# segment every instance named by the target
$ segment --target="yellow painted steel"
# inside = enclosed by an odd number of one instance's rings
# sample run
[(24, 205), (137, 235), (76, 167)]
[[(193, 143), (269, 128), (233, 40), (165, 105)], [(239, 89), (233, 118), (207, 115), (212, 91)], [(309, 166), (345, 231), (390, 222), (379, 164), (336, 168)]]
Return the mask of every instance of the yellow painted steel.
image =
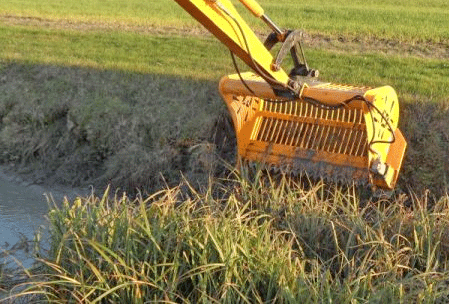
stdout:
[(255, 17), (259, 18), (263, 16), (264, 15), (264, 11), (263, 9), (256, 1), (252, 0), (239, 0), (240, 2), (246, 6), (248, 10), (249, 10), (253, 13)]
[[(377, 88), (358, 87), (317, 81), (315, 78), (301, 77), (295, 82), (281, 69), (273, 69), (273, 56), (240, 16), (235, 8), (229, 0), (174, 0), (202, 24), (234, 53), (256, 72), (225, 76), (220, 82), (219, 89), (231, 115), (236, 133), (239, 157), (247, 160), (261, 162), (287, 169), (311, 172), (319, 176), (328, 176), (337, 181), (341, 179), (371, 184), (386, 189), (395, 188), (407, 144), (398, 126), (399, 112), (399, 103), (394, 89), (388, 86)], [(279, 31), (255, 0), (239, 0), (257, 17), (265, 18), (276, 33)], [(301, 94), (279, 95), (279, 91), (289, 91), (291, 84), (302, 84)]]
[[(235, 129), (238, 147), (238, 155), (244, 159), (264, 163), (294, 170), (309, 169), (324, 175), (343, 177), (348, 180), (360, 181), (386, 189), (393, 189), (396, 183), (407, 143), (398, 128), (399, 106), (395, 91), (389, 86), (374, 89), (317, 82), (311, 83), (304, 90), (301, 98), (290, 100), (276, 96), (265, 81), (253, 73), (245, 73), (241, 75), (246, 83), (257, 96), (250, 92), (242, 83), (238, 75), (230, 75), (223, 78), (220, 83), (220, 91), (228, 107)], [(312, 98), (325, 104), (335, 106), (355, 96), (363, 96), (367, 101), (356, 100), (337, 110), (327, 110), (311, 104), (305, 99)], [(385, 174), (376, 174), (370, 170), (375, 161), (385, 165)]]
[(288, 76), (284, 70), (274, 71), (270, 68), (274, 58), (271, 53), (266, 49), (264, 45), (238, 13), (233, 4), (228, 0), (174, 0), (202, 24), (234, 53), (238, 56), (250, 67), (256, 71), (260, 70), (264, 79), (272, 85), (286, 87), (289, 80)]
[[(382, 163), (387, 163), (388, 153), (392, 143), (396, 140), (396, 135), (394, 132), (397, 130), (399, 117), (399, 104), (396, 93), (390, 86), (383, 87), (367, 91), (363, 96), (372, 103), (373, 107), (369, 108), (366, 104), (364, 110), (365, 123), (367, 132), (367, 138), (368, 142), (372, 141), (373, 143), (371, 147), (368, 151), (368, 156), (369, 164), (371, 164), (375, 161)], [(397, 178), (397, 174), (392, 170), (387, 169), (385, 179), (386, 187), (391, 188), (393, 187), (391, 180), (395, 180)]]

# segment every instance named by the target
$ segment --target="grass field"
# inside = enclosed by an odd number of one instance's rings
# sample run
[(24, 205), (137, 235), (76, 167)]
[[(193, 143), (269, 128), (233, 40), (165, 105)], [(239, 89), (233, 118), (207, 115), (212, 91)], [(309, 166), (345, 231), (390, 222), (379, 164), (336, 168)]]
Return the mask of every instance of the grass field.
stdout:
[[(221, 76), (234, 72), (229, 54), (225, 47), (199, 27), (194, 20), (173, 1), (164, 0), (141, 3), (130, 1), (125, 4), (116, 1), (100, 2), (11, 1), (0, 3), (0, 57), (4, 80), (0, 87), (3, 93), (0, 114), (4, 118), (1, 136), (3, 151), (0, 158), (5, 162), (35, 163), (37, 169), (49, 158), (54, 165), (48, 164), (43, 166), (65, 174), (73, 164), (49, 143), (57, 145), (61, 123), (66, 117), (78, 127), (63, 135), (67, 142), (76, 138), (77, 146), (66, 146), (70, 159), (76, 162), (81, 159), (100, 168), (100, 173), (86, 173), (85, 182), (92, 183), (95, 175), (101, 175), (103, 183), (125, 179), (129, 171), (121, 171), (114, 155), (131, 155), (126, 150), (146, 150), (145, 155), (159, 155), (154, 146), (164, 147), (171, 152), (156, 170), (162, 170), (166, 163), (177, 162), (185, 157), (185, 139), (193, 145), (210, 140), (205, 129), (190, 128), (194, 123), (183, 109), (194, 107), (199, 117), (208, 118), (197, 124), (211, 126), (210, 117), (216, 117), (225, 111), (221, 100), (213, 93)], [(445, 4), (437, 1), (408, 3), (317, 2), (306, 9), (303, 3), (265, 1), (266, 10), (279, 24), (306, 28), (306, 55), (311, 66), (320, 70), (321, 79), (338, 83), (373, 86), (390, 85), (397, 90), (402, 106), (400, 125), (409, 140), (409, 147), (403, 177), (403, 185), (412, 180), (415, 188), (444, 189), (445, 179), (436, 178), (447, 173), (446, 163), (435, 165), (433, 159), (449, 158), (447, 134), (445, 130), (449, 86), (448, 41), (445, 32), (449, 27)], [(150, 120), (138, 108), (150, 104), (148, 112), (160, 112), (159, 104), (173, 105), (156, 123), (164, 133), (153, 132), (151, 145), (136, 136), (123, 137), (122, 133), (142, 134), (154, 129), (154, 120)], [(81, 106), (80, 96), (84, 96), (84, 104), (111, 105), (110, 98), (116, 109), (132, 109), (119, 116), (121, 123), (119, 128), (106, 114), (107, 109), (97, 109), (98, 117), (93, 116)], [(95, 124), (114, 130), (112, 138), (121, 138), (119, 147), (103, 136), (110, 136), (112, 132), (98, 132)], [(195, 103), (185, 103), (178, 97), (174, 103), (169, 96), (177, 93), (170, 91), (178, 88), (178, 96), (183, 94)], [(142, 90), (143, 93), (128, 95), (137, 90), (132, 81), (157, 90)], [(264, 32), (260, 22), (246, 14), (260, 33)], [(307, 18), (313, 11), (322, 12), (321, 18)], [(37, 127), (30, 128), (28, 121), (22, 118), (31, 116)], [(110, 178), (116, 172), (123, 172), (123, 178)], [(366, 17), (360, 18), (353, 10), (362, 10)], [(201, 92), (191, 85), (202, 81)], [(178, 138), (178, 134), (191, 134), (190, 138)], [(21, 96), (22, 105), (16, 104), (17, 96)], [(79, 156), (73, 158), (73, 150), (79, 150)], [(343, 18), (337, 16), (349, 12), (350, 16)], [(156, 78), (158, 85), (148, 84)], [(90, 94), (75, 94), (89, 90)], [(107, 93), (103, 84), (111, 88)], [(45, 130), (55, 130), (50, 135)], [(61, 180), (71, 180), (72, 175)], [(195, 96), (211, 96), (202, 99)]]
[[(449, 40), (449, 8), (444, 0), (423, 1), (419, 0), (405, 1), (390, 1), (384, 0), (372, 2), (363, 1), (325, 0), (308, 2), (296, 0), (292, 1), (272, 1), (266, 0), (260, 2), (271, 17), (283, 26), (291, 28), (302, 28), (308, 31), (336, 35), (372, 36), (411, 41), (424, 41), (443, 42)], [(66, 0), (62, 1), (50, 0), (37, 2), (30, 0), (21, 1), (14, 0), (0, 3), (0, 11), (2, 15), (33, 17), (47, 19), (68, 20), (86, 22), (124, 23), (134, 25), (183, 27), (198, 26), (174, 1), (168, 0), (139, 1), (135, 0), (125, 1), (116, 0), (106, 1), (74, 1)], [(259, 29), (263, 28), (261, 22), (251, 21)]]
[[(268, 14), (282, 26), (306, 29), (306, 53), (310, 66), (319, 69), (323, 80), (369, 86), (392, 85), (398, 92), (401, 104), (400, 128), (404, 131), (409, 146), (398, 188), (390, 200), (360, 199), (356, 192), (345, 192), (320, 186), (306, 190), (297, 185), (248, 184), (244, 179), (209, 182), (209, 174), (219, 170), (209, 163), (220, 152), (216, 140), (220, 129), (232, 134), (223, 117), (225, 110), (216, 90), (219, 77), (234, 72), (228, 51), (171, 0), (144, 1), (53, 1), (9, 0), (0, 4), (0, 163), (13, 163), (26, 172), (39, 172), (38, 178), (73, 184), (111, 185), (126, 190), (142, 189), (151, 193), (165, 186), (169, 189), (135, 201), (125, 196), (112, 199), (91, 197), (66, 204), (50, 213), (53, 235), (51, 251), (35, 279), (43, 279), (40, 285), (30, 286), (33, 292), (44, 292), (49, 300), (96, 301), (124, 298), (146, 300), (224, 302), (314, 302), (333, 301), (342, 303), (390, 301), (428, 303), (447, 300), (447, 234), (449, 158), (449, 7), (445, 1), (312, 1), (260, 1)], [(260, 34), (265, 32), (262, 23), (252, 18), (250, 22)], [(221, 144), (233, 148), (232, 138), (225, 137)], [(176, 187), (185, 175), (191, 182)]]
[[(206, 80), (215, 79), (232, 71), (230, 61), (225, 48), (209, 36), (205, 40), (202, 33), (191, 37), (180, 30), (199, 27), (174, 1), (165, 0), (142, 3), (131, 1), (124, 4), (120, 1), (98, 2), (80, 2), (70, 3), (51, 1), (38, 2), (28, 1), (9, 2), (0, 4), (0, 10), (3, 16), (0, 20), (0, 40), (3, 46), (0, 56), (3, 60), (96, 68), (179, 76)], [(317, 3), (310, 9), (304, 7), (299, 3), (290, 2), (262, 3), (281, 25), (293, 28), (305, 28), (310, 35), (319, 34), (334, 40), (361, 41), (346, 48), (340, 44), (316, 45), (312, 37), (310, 42), (312, 50), (308, 53), (311, 64), (322, 71), (323, 78), (330, 81), (368, 85), (389, 84), (397, 88), (399, 94), (424, 95), (440, 101), (449, 95), (447, 52), (449, 10), (440, 1), (431, 1), (424, 6), (418, 1), (411, 3), (386, 3), (366, 4), (361, 2), (348, 4), (322, 1)], [(369, 43), (374, 37), (393, 40), (382, 45)], [(168, 35), (159, 27), (172, 27), (180, 31)]]
[[(151, 75), (159, 77), (158, 83), (177, 81), (181, 93), (189, 96), (196, 89), (190, 87), (192, 83), (204, 82), (208, 95), (221, 76), (234, 72), (227, 49), (198, 26), (194, 20), (172, 0), (140, 2), (134, 1), (90, 1), (86, 2), (30, 1), (9, 1), (0, 3), (0, 57), (4, 80), (1, 88), (4, 93), (0, 110), (3, 123), (2, 136), (4, 146), (13, 150), (2, 153), (2, 160), (27, 162), (34, 159), (45, 159), (53, 148), (49, 145), (34, 144), (35, 148), (29, 150), (31, 139), (18, 140), (24, 129), (32, 134), (42, 132), (42, 142), (53, 142), (47, 138), (58, 137), (57, 133), (50, 136), (40, 129), (29, 130), (28, 121), (21, 118), (31, 115), (37, 126), (46, 126), (49, 117), (56, 121), (66, 116), (80, 128), (75, 136), (80, 143), (95, 147), (100, 159), (106, 159), (118, 152), (109, 139), (90, 137), (94, 119), (104, 119), (79, 110), (80, 101), (70, 92), (83, 90), (83, 80), (98, 84), (88, 90), (95, 91), (85, 100), (87, 104), (99, 104), (97, 99), (109, 98), (110, 94), (103, 92), (102, 83), (110, 83), (113, 91), (136, 90), (130, 82), (115, 82), (126, 74), (129, 79), (139, 79), (140, 75)], [(417, 156), (405, 161), (416, 162), (424, 171), (435, 167), (427, 155), (446, 155), (446, 132), (443, 128), (449, 93), (448, 9), (443, 1), (421, 1), (403, 2), (321, 1), (305, 4), (299, 1), (261, 1), (270, 15), (282, 25), (306, 28), (306, 53), (311, 66), (320, 70), (322, 79), (334, 82), (373, 86), (392, 85), (397, 91), (406, 115), (402, 115), (400, 123), (410, 141), (409, 156)], [(136, 104), (144, 105), (150, 97), (152, 101), (169, 99), (167, 88), (172, 86), (157, 85), (163, 87), (146, 96), (128, 99), (124, 93), (114, 102), (118, 109), (137, 109)], [(195, 105), (200, 117), (210, 116), (210, 103), (222, 106), (215, 94), (213, 98), (195, 99)], [(173, 125), (181, 125), (175, 134), (186, 134), (182, 125), (192, 125), (186, 122), (180, 123), (179, 116), (164, 115), (157, 124), (170, 131)], [(157, 143), (185, 146), (167, 135), (152, 137)], [(414, 153), (414, 147), (423, 145), (423, 141), (434, 151)], [(245, 14), (258, 31), (262, 34), (262, 23)], [(179, 99), (172, 113), (182, 113), (183, 104)], [(137, 140), (122, 145), (153, 146)], [(434, 103), (441, 108), (442, 114), (435, 116), (432, 112)], [(58, 105), (58, 94), (65, 99), (60, 106), (51, 108), (45, 105)], [(22, 96), (23, 107), (16, 104), (15, 94)], [(45, 76), (35, 67), (47, 66)], [(126, 122), (127, 130), (135, 130), (131, 122)], [(28, 107), (24, 105), (37, 102), (43, 105)], [(423, 134), (424, 140), (414, 138), (416, 133)], [(435, 130), (429, 137), (422, 130)], [(193, 132), (191, 137), (196, 138), (202, 132)], [(36, 85), (36, 78), (45, 81)], [(138, 125), (145, 125), (144, 117)], [(56, 82), (56, 93), (51, 91)], [(73, 88), (67, 92), (60, 88)], [(206, 139), (203, 132), (200, 141)], [(105, 126), (112, 122), (99, 123)], [(80, 72), (80, 68), (90, 72)]]
[[(225, 48), (211, 37), (205, 38), (142, 34), (130, 32), (86, 32), (2, 26), (0, 30), (0, 41), (4, 42), (0, 55), (5, 61), (17, 61), (35, 64), (44, 64), (68, 66), (78, 66), (106, 70), (115, 70), (177, 76), (201, 80), (218, 80), (221, 76), (233, 72), (229, 54)], [(420, 58), (406, 56), (378, 54), (373, 50), (360, 54), (337, 51), (329, 51), (316, 48), (308, 51), (309, 64), (320, 69), (323, 78), (329, 81), (376, 86), (390, 84), (401, 94), (430, 96), (437, 101), (449, 96), (449, 64), (446, 59)]]

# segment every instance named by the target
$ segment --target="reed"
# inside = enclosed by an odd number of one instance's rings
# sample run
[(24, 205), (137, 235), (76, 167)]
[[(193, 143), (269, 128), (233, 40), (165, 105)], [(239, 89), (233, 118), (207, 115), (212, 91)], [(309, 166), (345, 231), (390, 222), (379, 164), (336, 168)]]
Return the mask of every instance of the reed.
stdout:
[(125, 195), (110, 197), (108, 191), (100, 198), (93, 195), (70, 202), (65, 201), (61, 208), (55, 207), (50, 211), (51, 243), (49, 253), (39, 261), (45, 267), (31, 278), (23, 294), (38, 294), (48, 302), (121, 303), (165, 302), (170, 303), (314, 303), (330, 302), (349, 303), (389, 301), (395, 303), (431, 303), (448, 300), (447, 278), (449, 235), (449, 197), (443, 197), (431, 206), (426, 198), (403, 194), (391, 199), (361, 198), (356, 188), (346, 189), (318, 184), (309, 187), (283, 179), (275, 181), (262, 176), (251, 181), (239, 178), (223, 181), (212, 181), (206, 191), (199, 193), (186, 182), (176, 187), (161, 191), (145, 198), (132, 199)]

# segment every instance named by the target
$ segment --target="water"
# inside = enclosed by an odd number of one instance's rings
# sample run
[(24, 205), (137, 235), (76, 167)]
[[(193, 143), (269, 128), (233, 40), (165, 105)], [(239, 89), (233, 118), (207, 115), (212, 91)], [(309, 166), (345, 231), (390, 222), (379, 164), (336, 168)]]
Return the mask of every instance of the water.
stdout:
[[(4, 176), (0, 176), (0, 252), (7, 250), (18, 254), (17, 258), (26, 264), (30, 263), (26, 255), (32, 250), (32, 244), (29, 240), (33, 240), (35, 231), (41, 227), (45, 227), (45, 216), (48, 210), (48, 205), (41, 187), (21, 185), (9, 180), (5, 179)], [(9, 261), (8, 256), (4, 257)], [(30, 265), (23, 265), (26, 267)]]
[[(30, 257), (34, 247), (33, 241), (36, 231), (42, 230), (42, 245), (45, 246), (47, 235), (46, 231), (47, 223), (46, 218), (49, 208), (46, 195), (52, 195), (57, 203), (60, 203), (65, 195), (64, 190), (58, 189), (57, 191), (36, 185), (31, 185), (22, 181), (16, 177), (13, 178), (3, 172), (0, 167), (0, 265), (5, 264), (12, 266), (11, 264), (17, 264), (16, 260), (25, 267), (30, 267), (34, 260)], [(71, 195), (75, 197), (74, 190), (67, 190)]]

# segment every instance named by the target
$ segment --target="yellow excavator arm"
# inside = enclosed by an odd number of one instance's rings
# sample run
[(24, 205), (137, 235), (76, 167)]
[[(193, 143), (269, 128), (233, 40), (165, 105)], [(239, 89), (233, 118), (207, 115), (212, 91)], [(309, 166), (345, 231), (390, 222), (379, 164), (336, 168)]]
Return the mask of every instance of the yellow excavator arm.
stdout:
[[(287, 87), (288, 79), (288, 75), (281, 69), (277, 71), (273, 71), (271, 67), (273, 56), (242, 18), (229, 0), (175, 0), (180, 5), (231, 50), (231, 52), (243, 60), (249, 67), (265, 76), (268, 83), (274, 86)], [(240, 1), (252, 10), (255, 14), (264, 16), (262, 8), (255, 2), (251, 0)]]
[[(263, 43), (242, 18), (229, 0), (174, 0), (179, 4), (251, 68), (253, 72), (242, 73), (226, 76), (220, 81), (220, 92), (226, 103), (233, 121), (237, 139), (238, 154), (241, 159), (258, 162), (293, 172), (306, 172), (313, 177), (329, 179), (335, 182), (354, 182), (358, 184), (368, 184), (386, 189), (393, 189), (396, 184), (407, 144), (398, 127), (399, 105), (395, 91), (389, 86), (377, 88), (358, 87), (318, 81), (318, 71), (309, 68), (305, 59), (301, 44), (302, 32), (282, 30), (266, 15), (262, 7), (253, 0), (238, 0), (243, 4), (258, 18), (262, 20), (271, 28), (272, 32)], [(294, 66), (288, 74), (281, 65), (287, 55), (291, 55)], [(282, 44), (277, 54), (273, 56), (270, 50), (277, 43)]]

